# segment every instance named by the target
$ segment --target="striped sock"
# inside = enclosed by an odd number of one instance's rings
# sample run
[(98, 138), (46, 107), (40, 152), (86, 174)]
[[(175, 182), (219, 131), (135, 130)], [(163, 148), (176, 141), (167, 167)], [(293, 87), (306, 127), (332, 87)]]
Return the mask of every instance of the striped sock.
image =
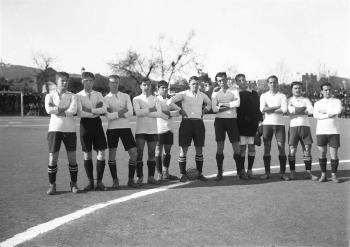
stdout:
[(69, 164), (69, 169), (71, 180), (74, 183), (78, 182), (77, 181), (78, 169), (78, 165), (76, 164)]
[(203, 164), (204, 160), (203, 155), (195, 155), (195, 157), (196, 167), (200, 174), (202, 174)]
[(55, 166), (48, 166), (48, 171), (49, 183), (52, 184), (56, 182), (57, 166), (58, 165), (53, 165)]
[(186, 174), (186, 161), (187, 157), (185, 156), (179, 156), (178, 160), (179, 164), (180, 173), (184, 175)]
[(312, 157), (311, 155), (304, 155), (303, 159), (305, 166), (305, 170), (310, 171), (311, 171)]

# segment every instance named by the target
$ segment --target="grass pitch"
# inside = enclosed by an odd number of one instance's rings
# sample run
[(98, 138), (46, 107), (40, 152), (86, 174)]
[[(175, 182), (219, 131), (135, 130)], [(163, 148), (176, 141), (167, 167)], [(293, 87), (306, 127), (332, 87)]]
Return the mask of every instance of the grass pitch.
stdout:
[[(298, 180), (285, 182), (281, 181), (277, 175), (278, 169), (273, 169), (274, 177), (267, 181), (254, 180), (248, 181), (237, 181), (233, 175), (225, 176), (224, 181), (195, 182), (161, 192), (109, 206), (50, 231), (22, 244), (22, 246), (171, 246), (349, 246), (350, 218), (349, 195), (350, 163), (341, 163), (338, 172), (343, 183), (335, 184), (331, 182), (320, 183), (302, 180), (304, 167), (297, 167)], [(0, 202), (0, 242), (37, 225), (90, 206), (126, 196), (155, 187), (146, 185), (140, 190), (129, 189), (125, 186), (127, 179), (127, 164), (128, 156), (121, 145), (117, 153), (118, 175), (122, 186), (119, 191), (96, 192), (73, 194), (69, 192), (69, 173), (64, 149), (61, 148), (57, 179), (58, 196), (49, 196), (45, 194), (48, 185), (47, 170), (47, 146), (46, 139), (48, 118), (0, 118), (0, 183), (1, 187)], [(212, 116), (206, 116), (206, 145), (204, 149), (204, 174), (216, 174), (216, 163), (215, 159), (216, 147)], [(350, 143), (350, 120), (341, 120), (341, 147), (339, 153), (341, 161), (350, 159), (348, 147)], [(83, 188), (87, 181), (83, 165), (81, 148), (79, 143), (77, 158), (79, 166), (78, 185)], [(231, 147), (226, 140), (224, 171), (235, 170)], [(172, 149), (171, 174), (179, 175), (177, 160), (178, 155), (177, 132), (175, 130), (175, 144)], [(258, 147), (254, 168), (263, 168), (262, 157), (262, 147)], [(108, 186), (113, 184), (107, 165), (103, 182)], [(192, 146), (188, 155), (188, 167), (194, 166), (194, 150)], [(277, 150), (274, 142), (272, 154), (272, 165), (278, 165)], [(317, 161), (317, 149), (313, 147), (312, 157)], [(314, 173), (319, 175), (319, 166), (313, 166)], [(303, 163), (299, 149), (297, 163)], [(311, 132), (315, 132), (314, 121)], [(143, 170), (147, 175), (146, 165)], [(262, 169), (256, 172), (262, 174)]]

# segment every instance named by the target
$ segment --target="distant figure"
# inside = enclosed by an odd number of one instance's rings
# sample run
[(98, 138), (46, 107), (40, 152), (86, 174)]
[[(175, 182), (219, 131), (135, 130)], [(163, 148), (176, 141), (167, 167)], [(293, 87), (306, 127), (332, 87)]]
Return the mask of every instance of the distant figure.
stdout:
[(321, 176), (318, 181), (321, 182), (326, 182), (327, 180), (326, 176), (327, 156), (327, 146), (329, 146), (330, 155), (331, 159), (331, 180), (339, 184), (339, 180), (336, 175), (339, 163), (338, 152), (340, 145), (340, 132), (338, 118), (338, 114), (340, 114), (342, 110), (341, 100), (332, 97), (332, 85), (327, 82), (321, 84), (321, 91), (323, 98), (315, 103), (313, 115), (317, 120), (316, 132), (317, 144), (319, 151), (319, 163), (321, 171)]

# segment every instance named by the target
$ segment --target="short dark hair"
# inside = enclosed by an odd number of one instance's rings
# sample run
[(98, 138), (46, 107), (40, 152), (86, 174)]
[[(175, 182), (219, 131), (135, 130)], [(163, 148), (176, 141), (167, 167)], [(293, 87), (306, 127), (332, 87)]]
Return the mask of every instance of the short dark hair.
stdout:
[(168, 83), (164, 80), (162, 80), (158, 82), (158, 87), (163, 87), (161, 86), (165, 87), (168, 87)]
[(291, 84), (291, 89), (295, 86), (293, 85), (297, 85), (302, 86), (302, 83), (298, 81), (293, 81)]
[(90, 72), (83, 72), (81, 76), (82, 76), (82, 79), (91, 78), (94, 80), (95, 78), (94, 74)]
[(323, 82), (320, 86), (320, 88), (322, 91), (324, 86), (328, 86), (332, 88), (331, 82), (330, 84), (327, 80), (327, 82)]
[(278, 77), (274, 75), (272, 75), (268, 77), (267, 80), (268, 81), (270, 79), (275, 79), (278, 83)]
[(149, 82), (151, 84), (152, 83), (150, 79), (149, 78), (145, 78), (141, 80), (141, 84), (145, 82)]
[(69, 78), (69, 74), (67, 72), (61, 71), (62, 72), (58, 72), (56, 73), (57, 77), (62, 77), (60, 78), (64, 77)]
[(199, 81), (199, 77), (195, 76), (191, 76), (189, 79), (189, 83), (193, 80)]
[(243, 77), (246, 78), (245, 74), (240, 73), (242, 74), (237, 74), (235, 77), (235, 81), (237, 82), (239, 78), (239, 77)]
[(217, 77), (223, 77), (227, 78), (227, 76), (226, 72), (218, 72), (215, 76), (215, 81), (217, 81)]
[(118, 75), (114, 74), (115, 75), (111, 75), (108, 77), (109, 79), (120, 80), (120, 77)]

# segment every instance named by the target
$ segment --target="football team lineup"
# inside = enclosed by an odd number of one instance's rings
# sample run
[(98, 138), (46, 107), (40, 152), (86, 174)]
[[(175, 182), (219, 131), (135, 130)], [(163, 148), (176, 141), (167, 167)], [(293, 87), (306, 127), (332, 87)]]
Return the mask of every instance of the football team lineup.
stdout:
[[(59, 72), (57, 78), (57, 91), (48, 94), (45, 99), (45, 108), (52, 118), (4, 119), (0, 121), (0, 129), (14, 131), (19, 135), (29, 129), (42, 134), (49, 124), (47, 139), (49, 159), (47, 169), (49, 187), (46, 193), (51, 196), (48, 205), (62, 199), (69, 203), (75, 197), (80, 206), (51, 217), (47, 215), (44, 220), (35, 221), (24, 229), (21, 224), (16, 235), (10, 230), (0, 246), (15, 246), (28, 241), (43, 241), (48, 233), (58, 228), (63, 231), (71, 226), (67, 223), (80, 224), (80, 220), (87, 220), (110, 210), (108, 208), (121, 208), (130, 201), (136, 201), (135, 205), (140, 205), (141, 198), (167, 197), (169, 193), (158, 193), (168, 191), (176, 194), (174, 189), (195, 186), (197, 191), (208, 190), (212, 187), (216, 187), (219, 193), (227, 193), (226, 188), (232, 187), (232, 193), (242, 189), (249, 193), (280, 182), (282, 190), (308, 183), (302, 192), (323, 190), (315, 185), (330, 187), (327, 195), (336, 189), (326, 181), (331, 180), (341, 188), (345, 188), (343, 184), (349, 180), (347, 173), (349, 161), (346, 151), (340, 149), (340, 131), (349, 123), (339, 120), (337, 116), (341, 110), (341, 102), (331, 96), (332, 86), (328, 83), (320, 85), (324, 98), (312, 105), (308, 99), (300, 95), (301, 89), (300, 83), (296, 82), (291, 85), (293, 96), (287, 100), (285, 95), (278, 92), (278, 79), (274, 75), (268, 78), (269, 91), (259, 96), (255, 91), (250, 90), (243, 74), (237, 75), (236, 81), (240, 81), (241, 89), (228, 87), (226, 74), (220, 71), (215, 78), (220, 87), (210, 98), (199, 91), (198, 77), (191, 77), (189, 81), (190, 90), (183, 91), (168, 99), (167, 94), (168, 85), (164, 80), (158, 83), (157, 95), (152, 92), (150, 80), (144, 80), (140, 86), (142, 93), (131, 101), (129, 96), (118, 91), (119, 77), (115, 75), (109, 77), (110, 93), (104, 97), (99, 93), (92, 90), (94, 75), (89, 72), (82, 73), (83, 90), (76, 95), (65, 90), (68, 76), (65, 72)], [(17, 166), (25, 165), (26, 160), (21, 164), (20, 160), (27, 157), (36, 161), (42, 167), (44, 157), (30, 154), (7, 159)], [(85, 170), (87, 185), (81, 190), (78, 185), (84, 175), (78, 172), (81, 162)], [(57, 171), (62, 168), (62, 160), (66, 161), (69, 177)], [(69, 193), (61, 190), (62, 184), (66, 184), (69, 178)], [(62, 142), (68, 155), (59, 157)], [(188, 152), (193, 141), (195, 155), (189, 157)], [(143, 174), (143, 160), (146, 155), (147, 175)], [(105, 166), (109, 167), (110, 176), (104, 177)], [(12, 166), (5, 166), (5, 174), (12, 171)], [(35, 145), (43, 148), (42, 138), (36, 137), (41, 142)], [(94, 199), (88, 203), (86, 195), (91, 195)], [(108, 187), (103, 184), (108, 181), (112, 181), (112, 186)], [(204, 115), (211, 109), (216, 115)], [(216, 204), (207, 197), (205, 203)], [(21, 148), (25, 152), (29, 152), (33, 149), (27, 145), (28, 150)], [(83, 161), (77, 158), (78, 151), (83, 157)], [(231, 169), (233, 164), (234, 169), (224, 173), (224, 168)], [(109, 191), (98, 195), (94, 195), (98, 191)], [(180, 178), (175, 175), (177, 168), (180, 172)], [(14, 204), (17, 199), (7, 196)], [(174, 145), (174, 138), (178, 138), (178, 145)], [(15, 142), (9, 133), (8, 140)], [(284, 183), (291, 180), (298, 180), (294, 183)], [(118, 146), (119, 138), (124, 147)], [(117, 163), (124, 163), (117, 169)], [(297, 155), (297, 147), (302, 155)], [(343, 141), (348, 142), (346, 134)], [(147, 143), (147, 152), (143, 151)], [(181, 102), (181, 107), (174, 103)], [(257, 142), (262, 137), (263, 143)], [(187, 190), (180, 191), (186, 195)], [(149, 200), (142, 199), (143, 204)], [(80, 135), (80, 143), (76, 141)], [(316, 166), (321, 169), (311, 169)], [(36, 172), (39, 166), (35, 165)]]

